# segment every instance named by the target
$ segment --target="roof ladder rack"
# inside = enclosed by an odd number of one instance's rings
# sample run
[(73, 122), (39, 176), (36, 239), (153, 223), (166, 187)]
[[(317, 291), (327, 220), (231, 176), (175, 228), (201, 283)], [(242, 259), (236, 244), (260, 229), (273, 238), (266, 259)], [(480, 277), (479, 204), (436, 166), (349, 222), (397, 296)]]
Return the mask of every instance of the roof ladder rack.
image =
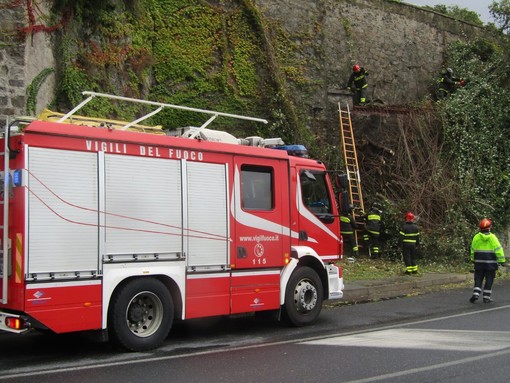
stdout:
[[(199, 131), (203, 129), (217, 117), (220, 116), (253, 121), (260, 122), (267, 124), (267, 120), (258, 118), (239, 115), (201, 109), (164, 103), (156, 102), (113, 95), (88, 91), (85, 91), (81, 93), (88, 97), (57, 121), (62, 123), (68, 119), (93, 99), (96, 97), (101, 97), (109, 99), (155, 106), (157, 108), (151, 112), (129, 123), (122, 127), (121, 130), (126, 130), (130, 127), (146, 119), (155, 115), (166, 108), (176, 109), (212, 115), (212, 117), (204, 124), (199, 129)], [(198, 131), (194, 133), (198, 134)]]

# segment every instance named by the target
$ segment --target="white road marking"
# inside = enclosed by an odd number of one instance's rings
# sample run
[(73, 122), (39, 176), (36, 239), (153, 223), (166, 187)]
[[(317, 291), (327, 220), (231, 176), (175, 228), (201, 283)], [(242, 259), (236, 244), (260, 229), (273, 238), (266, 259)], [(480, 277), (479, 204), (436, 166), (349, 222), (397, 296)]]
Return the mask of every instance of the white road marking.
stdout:
[(449, 330), (409, 329), (389, 329), (385, 330), (348, 335), (303, 342), (298, 344), (355, 347), (393, 348), (412, 349), (485, 352), (501, 350), (508, 348), (510, 344), (510, 332), (494, 331), (471, 331)]
[[(71, 366), (50, 367), (45, 370), (43, 367), (36, 371), (32, 365), (29, 371), (13, 371), (4, 375), (0, 375), (0, 379), (27, 377), (77, 371), (83, 371), (94, 369), (163, 361), (174, 359), (193, 357), (203, 355), (216, 354), (275, 346), (296, 343), (304, 343), (293, 340), (288, 340), (240, 346), (226, 347), (222, 349), (218, 349), (196, 352), (183, 355), (170, 355), (150, 357), (151, 353), (137, 353), (129, 354), (128, 358), (124, 355), (114, 357), (117, 359), (127, 358), (129, 360), (114, 360), (99, 362), (84, 360), (82, 365), (69, 363)], [(368, 378), (344, 383), (366, 383), (384, 379), (394, 377), (455, 365), (489, 358), (496, 356), (510, 354), (510, 350), (506, 350), (471, 358), (467, 358), (456, 361), (433, 366), (404, 371), (377, 377)], [(488, 311), (505, 310), (510, 308), (510, 305), (500, 306), (473, 312), (463, 313), (409, 322), (402, 324), (396, 324), (378, 327), (380, 331), (387, 329), (393, 329), (405, 326), (409, 326), (466, 316), (481, 314)], [(331, 335), (325, 336), (319, 336), (309, 337), (309, 341), (317, 341), (331, 338)], [(343, 336), (355, 335), (365, 333), (358, 330), (344, 333)], [(137, 359), (129, 359), (130, 356)]]
[(376, 376), (344, 382), (342, 383), (368, 383), (387, 380), (408, 375), (417, 374), (417, 373), (426, 372), (437, 369), (441, 369), (457, 365), (474, 363), (478, 363), (482, 360), (495, 358), (500, 356), (504, 356), (510, 354), (510, 349), (507, 350), (471, 357), (438, 364), (405, 370), (399, 371), (394, 373), (390, 373), (383, 375)]
[[(488, 353), (437, 364), (399, 371), (392, 373), (353, 380), (343, 383), (364, 383), (379, 382), (430, 371), (464, 364), (477, 363), (483, 360), (503, 356), (510, 355), (510, 332), (494, 331), (474, 331), (418, 329), (400, 328), (402, 324), (381, 327), (376, 331), (352, 333), (326, 338), (317, 339), (298, 343), (299, 344), (360, 347), (393, 348), (437, 350), (481, 352), (488, 352)], [(489, 311), (503, 310), (508, 309), (509, 305), (474, 312), (457, 314), (407, 323), (403, 326), (416, 325), (435, 321), (480, 314)]]

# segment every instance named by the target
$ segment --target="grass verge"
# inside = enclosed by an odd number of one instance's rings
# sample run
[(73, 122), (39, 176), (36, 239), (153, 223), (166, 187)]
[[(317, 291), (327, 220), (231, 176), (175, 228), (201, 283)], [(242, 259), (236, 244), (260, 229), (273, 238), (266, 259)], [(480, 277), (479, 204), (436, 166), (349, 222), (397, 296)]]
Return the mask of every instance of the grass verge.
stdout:
[[(352, 263), (349, 258), (345, 258), (338, 263), (343, 269), (343, 275), (345, 280), (349, 281), (364, 280), (383, 279), (398, 275), (403, 275), (405, 271), (404, 263), (382, 259), (356, 258)], [(469, 274), (472, 269), (472, 265), (468, 263), (456, 264), (448, 264), (433, 262), (427, 262), (425, 263), (418, 263), (419, 269), (419, 273), (428, 273), (432, 272), (439, 273), (454, 273)]]

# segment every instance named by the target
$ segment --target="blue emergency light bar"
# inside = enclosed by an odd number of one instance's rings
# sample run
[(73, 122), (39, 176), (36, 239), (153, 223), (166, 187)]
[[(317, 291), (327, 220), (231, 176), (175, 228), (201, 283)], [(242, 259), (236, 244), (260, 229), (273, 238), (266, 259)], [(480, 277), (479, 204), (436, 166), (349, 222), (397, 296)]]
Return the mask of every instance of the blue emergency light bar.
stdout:
[(306, 147), (302, 145), (282, 145), (278, 146), (274, 146), (274, 149), (285, 150), (290, 155), (299, 157), (308, 158), (308, 153)]

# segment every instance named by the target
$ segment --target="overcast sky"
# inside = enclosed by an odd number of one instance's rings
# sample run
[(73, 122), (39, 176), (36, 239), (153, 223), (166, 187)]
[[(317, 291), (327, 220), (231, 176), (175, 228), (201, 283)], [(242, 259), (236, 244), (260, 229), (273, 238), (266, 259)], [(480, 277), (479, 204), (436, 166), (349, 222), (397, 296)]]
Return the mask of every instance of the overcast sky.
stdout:
[(410, 4), (421, 6), (427, 5), (428, 6), (432, 6), (440, 4), (449, 6), (456, 5), (462, 8), (466, 8), (477, 13), (480, 17), (484, 23), (495, 21), (490, 17), (488, 6), (492, 4), (493, 0), (403, 0), (403, 2)]

